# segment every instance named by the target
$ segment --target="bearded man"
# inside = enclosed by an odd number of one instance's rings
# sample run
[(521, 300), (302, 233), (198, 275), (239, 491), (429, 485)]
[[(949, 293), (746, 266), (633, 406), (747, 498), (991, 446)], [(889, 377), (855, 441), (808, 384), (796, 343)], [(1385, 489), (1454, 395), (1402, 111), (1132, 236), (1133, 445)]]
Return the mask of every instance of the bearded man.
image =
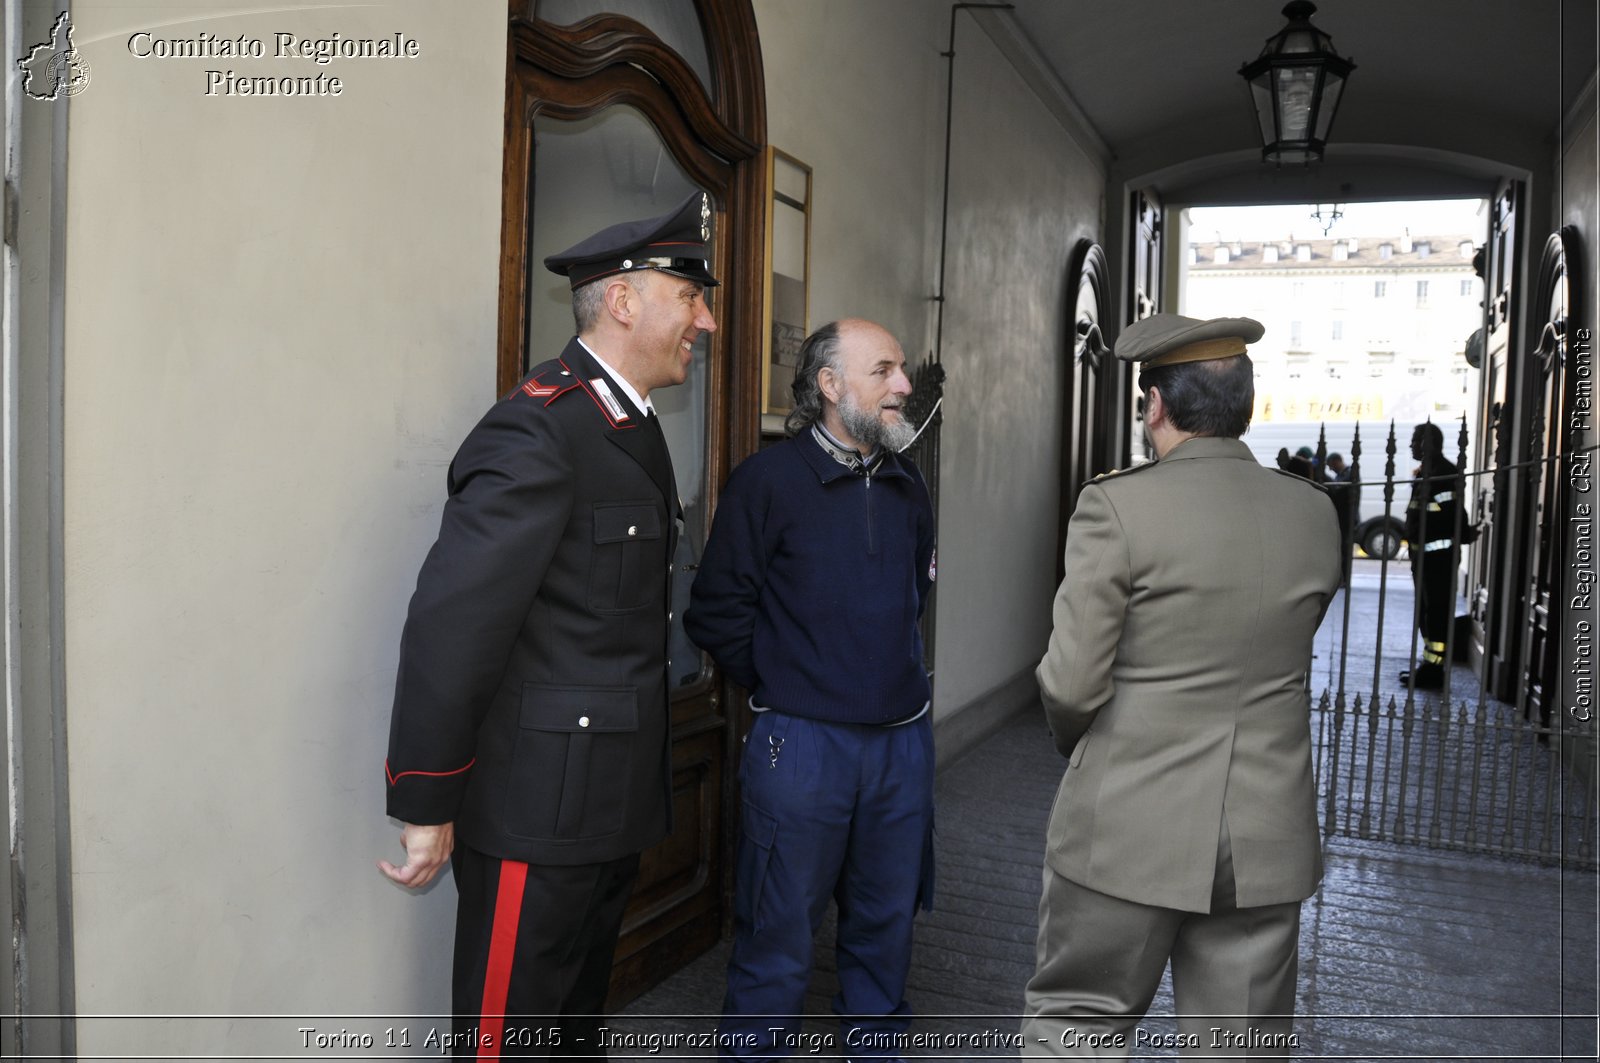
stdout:
[(782, 1059), (795, 1045), (810, 971), (812, 939), (832, 897), (838, 904), (837, 952), (842, 1045), (849, 1058), (894, 1058), (911, 1015), (904, 997), (915, 910), (931, 903), (934, 756), (922, 640), (917, 626), (934, 578), (934, 516), (922, 476), (900, 452), (916, 434), (902, 412), (911, 388), (901, 347), (887, 330), (870, 322), (850, 318), (820, 328), (802, 345), (787, 439), (749, 458), (733, 472), (722, 495), (685, 619), (687, 631), (749, 695), (753, 718), (740, 764), (743, 827), (736, 867), (735, 932), (719, 1039), (724, 1056), (752, 1060)]

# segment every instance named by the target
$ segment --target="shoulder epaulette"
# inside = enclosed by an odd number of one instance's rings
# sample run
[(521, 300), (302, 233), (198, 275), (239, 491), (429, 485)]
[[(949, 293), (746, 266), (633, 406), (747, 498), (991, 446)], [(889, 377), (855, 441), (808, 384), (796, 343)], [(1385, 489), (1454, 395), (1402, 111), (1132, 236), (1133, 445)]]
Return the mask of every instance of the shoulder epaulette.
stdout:
[(539, 366), (506, 397), (514, 400), (528, 398), (542, 401), (546, 406), (563, 395), (578, 388), (580, 383), (557, 361)]
[(1122, 469), (1111, 470), (1099, 474), (1092, 478), (1091, 483), (1097, 483), (1134, 474), (1143, 470), (1155, 467), (1159, 462), (1145, 462)]

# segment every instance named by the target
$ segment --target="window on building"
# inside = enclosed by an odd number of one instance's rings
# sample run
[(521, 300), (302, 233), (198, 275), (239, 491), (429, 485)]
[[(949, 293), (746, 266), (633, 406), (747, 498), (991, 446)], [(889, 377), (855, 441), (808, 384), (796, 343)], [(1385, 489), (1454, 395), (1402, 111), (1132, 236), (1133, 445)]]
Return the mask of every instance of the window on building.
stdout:
[(1385, 298), (1387, 289), (1386, 285), (1386, 281), (1379, 280), (1374, 282), (1374, 298)]
[(1336, 243), (1333, 248), (1333, 259), (1337, 261), (1344, 261), (1348, 259), (1348, 246), (1343, 243)]
[(1428, 292), (1429, 282), (1425, 280), (1420, 280), (1416, 282), (1416, 302), (1417, 306), (1421, 307), (1426, 305), (1428, 300)]
[(1390, 243), (1384, 243), (1379, 245), (1379, 255), (1380, 259), (1391, 259), (1393, 252), (1393, 245)]
[(1312, 257), (1310, 245), (1302, 244), (1296, 246), (1295, 250), (1296, 260), (1303, 262), (1310, 262)]
[(1298, 300), (1304, 298), (1304, 282), (1296, 281), (1291, 283), (1291, 298)]
[(1293, 321), (1290, 325), (1290, 347), (1293, 349), (1300, 349), (1303, 345), (1302, 323), (1298, 321)]
[(1473, 281), (1470, 279), (1462, 279), (1460, 282), (1460, 295), (1467, 298), (1473, 294)]
[(1464, 241), (1459, 244), (1458, 251), (1462, 258), (1470, 260), (1476, 251), (1471, 241)]
[(1420, 241), (1414, 244), (1414, 249), (1419, 258), (1429, 258), (1431, 251), (1431, 244), (1426, 241)]
[(1331, 328), (1331, 339), (1334, 341), (1340, 341), (1343, 337), (1343, 324), (1342, 320), (1333, 320)]

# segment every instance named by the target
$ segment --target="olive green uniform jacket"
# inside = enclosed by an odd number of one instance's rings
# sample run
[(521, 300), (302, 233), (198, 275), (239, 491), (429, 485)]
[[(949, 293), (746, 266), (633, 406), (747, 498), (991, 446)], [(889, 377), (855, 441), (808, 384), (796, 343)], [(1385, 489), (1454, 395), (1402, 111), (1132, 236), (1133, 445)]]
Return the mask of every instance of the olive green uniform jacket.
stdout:
[(1092, 890), (1139, 903), (1194, 912), (1209, 911), (1223, 822), (1229, 834), (1238, 907), (1297, 902), (1314, 892), (1322, 872), (1311, 765), (1307, 676), (1315, 633), (1341, 578), (1336, 514), (1327, 492), (1310, 481), (1262, 467), (1236, 438), (1194, 438), (1177, 445), (1159, 462), (1095, 480), (1084, 488), (1068, 528), (1064, 580), (1054, 602), (1054, 634), (1037, 674), (1054, 741), (1070, 760), (1056, 797), (1048, 831), (1047, 861), (1057, 873)]

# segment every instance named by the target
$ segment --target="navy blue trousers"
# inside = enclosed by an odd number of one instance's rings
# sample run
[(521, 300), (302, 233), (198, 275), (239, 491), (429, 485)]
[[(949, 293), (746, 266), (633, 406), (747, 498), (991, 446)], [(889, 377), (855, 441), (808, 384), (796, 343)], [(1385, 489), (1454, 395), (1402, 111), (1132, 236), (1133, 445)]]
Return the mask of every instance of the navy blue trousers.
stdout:
[(932, 906), (934, 747), (929, 716), (894, 728), (818, 722), (773, 711), (759, 714), (745, 743), (740, 768), (743, 805), (735, 891), (735, 933), (720, 1031), (728, 1036), (719, 1051), (727, 1058), (774, 1061), (794, 1054), (812, 961), (812, 940), (832, 897), (838, 908), (836, 949), (839, 989), (832, 1008), (840, 1017), (840, 1043), (831, 1050), (854, 1058), (895, 1058), (895, 1036), (908, 1028), (911, 1011), (904, 998), (915, 910)]

